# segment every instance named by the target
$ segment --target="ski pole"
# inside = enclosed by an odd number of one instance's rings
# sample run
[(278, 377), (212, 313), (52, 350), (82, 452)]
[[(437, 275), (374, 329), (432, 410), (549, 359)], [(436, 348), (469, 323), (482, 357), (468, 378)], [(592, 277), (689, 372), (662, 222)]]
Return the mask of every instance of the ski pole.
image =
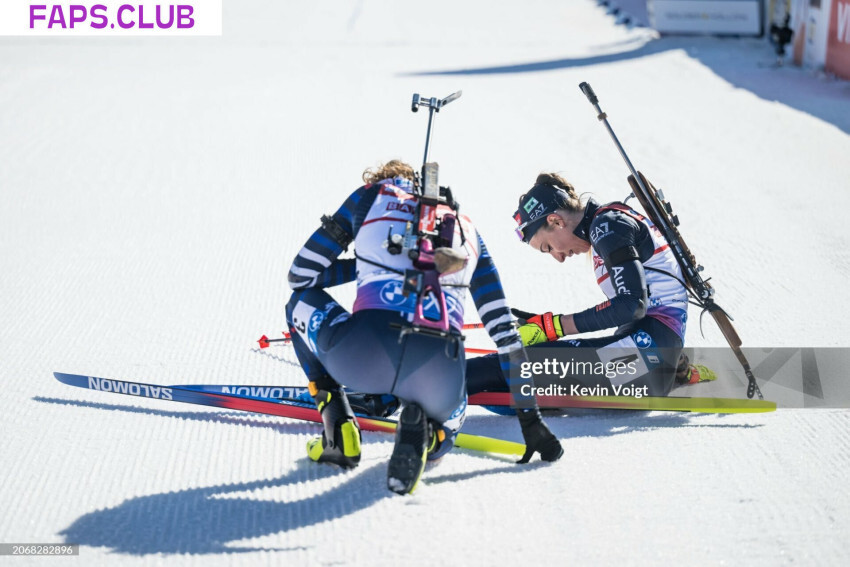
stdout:
[(261, 338), (257, 341), (261, 349), (269, 347), (271, 343), (282, 342), (286, 343), (291, 341), (291, 337), (289, 333), (284, 332), (284, 337), (276, 339), (270, 339), (265, 335), (261, 336)]
[[(283, 332), (283, 338), (269, 339), (266, 335), (262, 335), (258, 341), (260, 348), (264, 349), (269, 347), (271, 343), (283, 342), (287, 343), (291, 341), (291, 336), (289, 332)], [(462, 328), (465, 330), (478, 329), (484, 327), (483, 323), (470, 323), (468, 324), (464, 324)], [(478, 354), (496, 352), (489, 349), (465, 349), (469, 352), (472, 352)]]

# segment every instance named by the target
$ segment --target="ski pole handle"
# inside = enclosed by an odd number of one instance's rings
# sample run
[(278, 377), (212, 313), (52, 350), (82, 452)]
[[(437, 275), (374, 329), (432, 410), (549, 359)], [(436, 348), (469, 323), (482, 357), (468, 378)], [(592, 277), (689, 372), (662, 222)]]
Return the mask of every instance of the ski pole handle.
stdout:
[(581, 82), (579, 86), (581, 90), (585, 95), (588, 99), (590, 103), (594, 105), (598, 104), (598, 99), (589, 83), (585, 82)]

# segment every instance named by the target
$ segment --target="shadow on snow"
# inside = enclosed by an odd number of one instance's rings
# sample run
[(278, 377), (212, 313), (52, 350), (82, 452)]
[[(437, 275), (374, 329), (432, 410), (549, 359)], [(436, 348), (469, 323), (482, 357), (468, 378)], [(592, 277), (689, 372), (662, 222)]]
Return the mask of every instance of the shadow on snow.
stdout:
[[(385, 498), (394, 497), (385, 487), (386, 464), (382, 462), (364, 466), (352, 471), (311, 463), (305, 457), (290, 471), (278, 478), (179, 490), (131, 498), (114, 507), (84, 514), (60, 533), (66, 541), (92, 547), (104, 547), (116, 552), (134, 555), (190, 553), (209, 554), (252, 552), (267, 549), (233, 546), (229, 543), (289, 531), (344, 517), (370, 507)], [(547, 422), (554, 433), (563, 440), (578, 437), (606, 437), (661, 428), (702, 427), (756, 428), (760, 425), (735, 423), (724, 424), (710, 423), (689, 424), (697, 414), (609, 410), (604, 410), (566, 419), (548, 415)], [(203, 421), (271, 428), (283, 433), (303, 430), (307, 424), (273, 423), (242, 418), (223, 412), (186, 412), (153, 410), (146, 408), (41, 397), (34, 397), (39, 402)], [(480, 456), (496, 465), (488, 469), (434, 476), (428, 469), (423, 477), (426, 484), (436, 485), (495, 474), (517, 474), (551, 465), (537, 461), (525, 466), (513, 466), (503, 458), (465, 451), (466, 455)], [(319, 494), (285, 502), (246, 497), (245, 493), (271, 488), (294, 487), (338, 475), (345, 477), (341, 483)], [(481, 431), (505, 438), (520, 438), (519, 426), (514, 419), (495, 416), (469, 416), (466, 431)], [(306, 549), (310, 546), (284, 548), (277, 551)]]
[[(850, 82), (840, 81), (820, 80), (807, 71), (791, 66), (775, 68), (773, 49), (767, 41), (753, 38), (683, 37), (664, 37), (644, 42), (626, 42), (638, 46), (621, 52), (594, 56), (568, 58), (504, 65), (457, 69), (434, 70), (406, 73), (405, 76), (464, 76), (531, 73), (592, 66), (634, 60), (679, 49), (709, 68), (718, 76), (738, 88), (744, 89), (767, 101), (776, 101), (809, 114), (834, 125), (845, 133), (850, 133)], [(650, 89), (654, 88), (652, 83), (635, 87)], [(695, 108), (694, 112), (705, 112), (705, 108)]]

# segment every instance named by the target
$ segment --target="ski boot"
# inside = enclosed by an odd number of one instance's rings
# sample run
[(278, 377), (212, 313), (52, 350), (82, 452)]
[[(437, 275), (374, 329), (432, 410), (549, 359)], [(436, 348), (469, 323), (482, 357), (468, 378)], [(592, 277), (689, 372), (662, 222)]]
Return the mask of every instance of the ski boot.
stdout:
[(428, 444), (427, 455), (427, 459), (428, 463), (437, 461), (450, 451), (453, 447), (456, 433), (439, 423), (433, 420), (429, 420), (431, 433)]
[(352, 393), (347, 395), (351, 408), (355, 413), (375, 417), (385, 418), (390, 416), (396, 412), (400, 404), (398, 398), (392, 395), (386, 394), (364, 394)]
[[(398, 410), (400, 403), (397, 397), (387, 394), (363, 394), (351, 392), (345, 392), (350, 406), (354, 413), (368, 416), (385, 418), (391, 416)], [(305, 392), (296, 397), (296, 400), (311, 404), (315, 403), (311, 392)]]
[(694, 384), (702, 382), (712, 381), (716, 380), (717, 376), (712, 370), (705, 366), (700, 364), (691, 364), (688, 357), (683, 353), (679, 358), (679, 363), (677, 367), (675, 380), (678, 385)]
[(314, 382), (310, 382), (309, 387), (322, 418), (324, 429), (322, 436), (314, 438), (307, 443), (308, 456), (315, 462), (329, 462), (345, 468), (354, 468), (359, 464), (361, 452), (361, 434), (353, 413), (344, 392), (338, 387), (328, 390), (318, 390)]
[(432, 432), (430, 422), (423, 409), (418, 404), (410, 404), (405, 406), (400, 416), (396, 432), (394, 449), (388, 465), (388, 490), (401, 494), (408, 494), (414, 491), (424, 470), (430, 440)]

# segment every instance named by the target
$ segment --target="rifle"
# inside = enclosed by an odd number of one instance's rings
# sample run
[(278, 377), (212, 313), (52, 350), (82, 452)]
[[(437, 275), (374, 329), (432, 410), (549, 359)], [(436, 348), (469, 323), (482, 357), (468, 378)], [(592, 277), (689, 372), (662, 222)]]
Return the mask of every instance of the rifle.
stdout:
[[(460, 221), (458, 217), (459, 205), (453, 198), (450, 188), (440, 186), (438, 180), (439, 165), (435, 162), (429, 162), (430, 145), (434, 114), (446, 105), (460, 97), (462, 92), (458, 91), (442, 99), (421, 97), (418, 93), (413, 95), (411, 110), (417, 113), (420, 107), (428, 108), (429, 114), (423, 165), (414, 182), (414, 193), (418, 196), (413, 222), (408, 222), (404, 234), (389, 234), (385, 246), (390, 254), (401, 254), (404, 250), (413, 263), (413, 268), (405, 270), (402, 291), (404, 295), (416, 294), (417, 302), (411, 325), (401, 326), (400, 341), (407, 333), (419, 333), (449, 339), (459, 349), (463, 336), (453, 332), (449, 325), (448, 310), (439, 279), (441, 274), (447, 274), (463, 269), (467, 261), (466, 256), (452, 249), (455, 227)], [(438, 315), (427, 316), (425, 312), (426, 301), (437, 307)], [(450, 214), (438, 215), (438, 208), (441, 204), (453, 210)], [(464, 240), (462, 225), (459, 232)]]
[(583, 82), (578, 86), (596, 110), (598, 119), (603, 122), (629, 170), (628, 182), (632, 190), (631, 196), (636, 197), (649, 218), (661, 232), (668, 243), (683, 273), (686, 288), (694, 299), (694, 303), (703, 309), (701, 316), (707, 311), (711, 314), (742, 367), (748, 380), (747, 397), (752, 399), (755, 394), (764, 399), (750, 366), (741, 348), (742, 342), (731, 321), (731, 316), (713, 300), (715, 291), (708, 279), (702, 277), (703, 266), (699, 265), (690, 249), (685, 242), (679, 230), (679, 219), (673, 212), (671, 204), (666, 200), (662, 191), (653, 186), (643, 174), (635, 169), (607, 120), (607, 114), (601, 110), (597, 97), (588, 82)]

